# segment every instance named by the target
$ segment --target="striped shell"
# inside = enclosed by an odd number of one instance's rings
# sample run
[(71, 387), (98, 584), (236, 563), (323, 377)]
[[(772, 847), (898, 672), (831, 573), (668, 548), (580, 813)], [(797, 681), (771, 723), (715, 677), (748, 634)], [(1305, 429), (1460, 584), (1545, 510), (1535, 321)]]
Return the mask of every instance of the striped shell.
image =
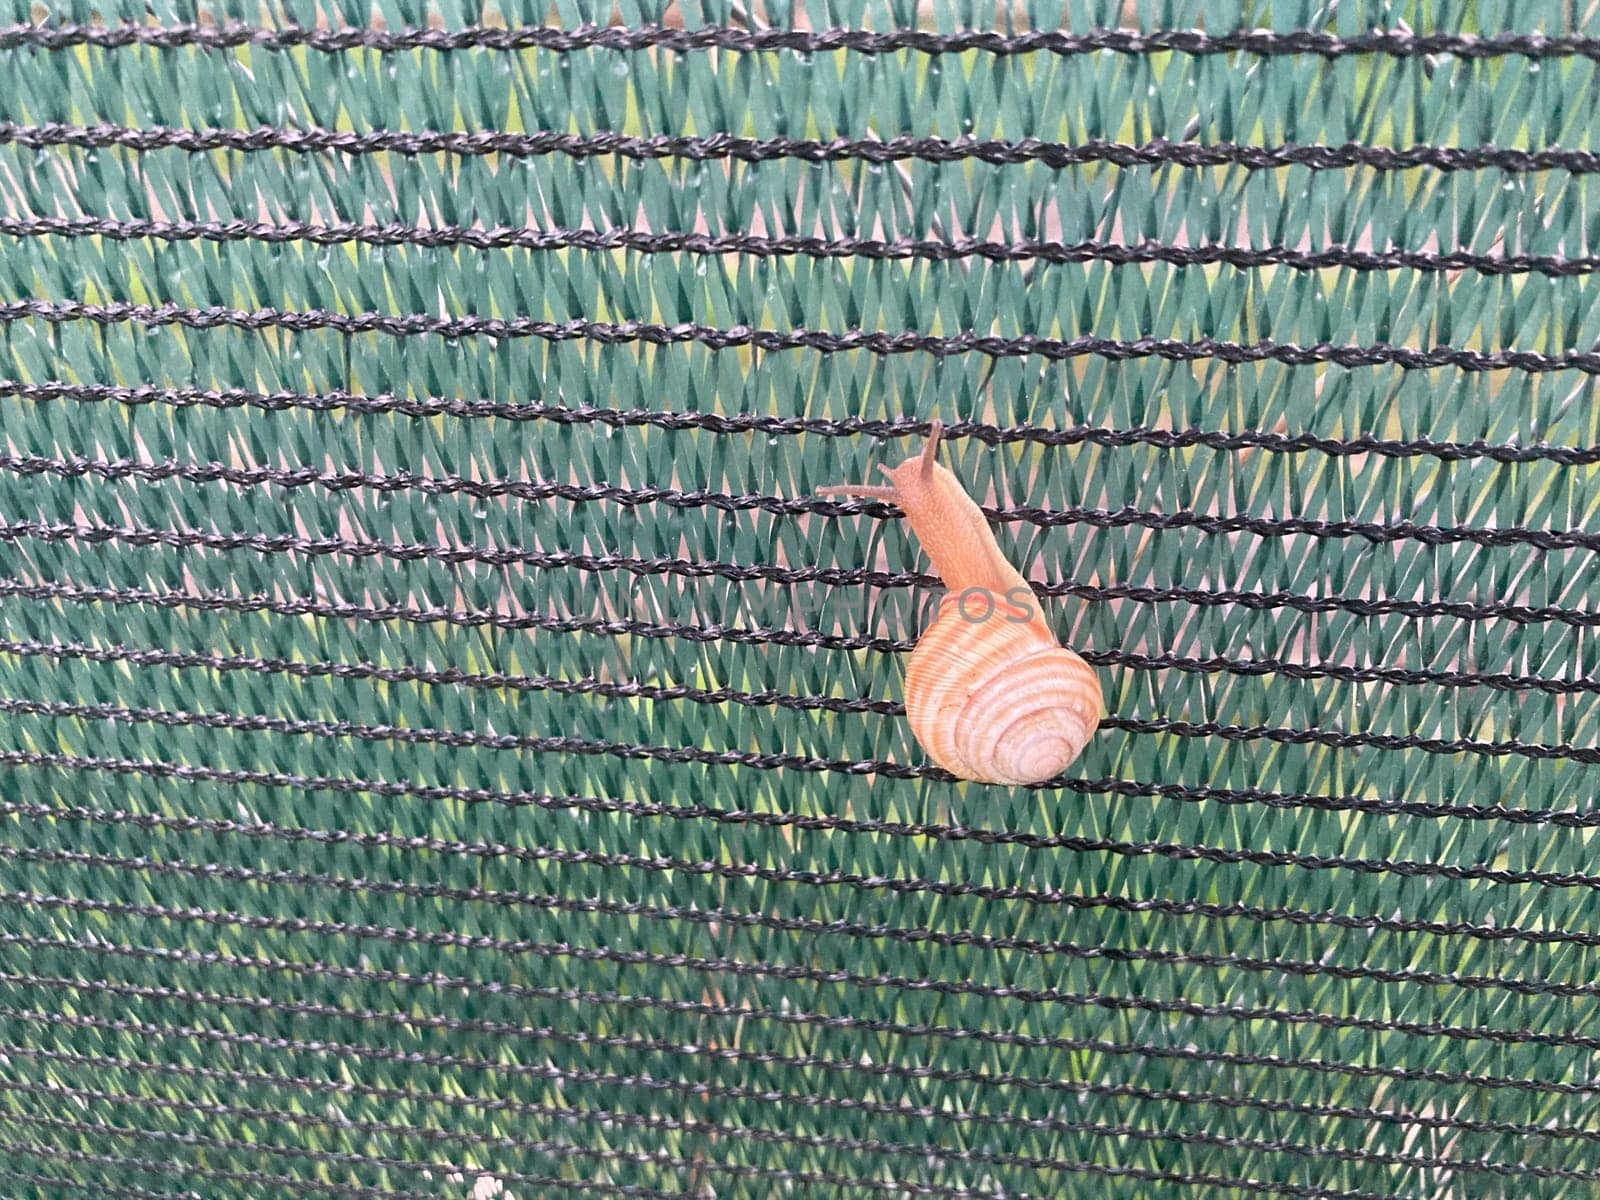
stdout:
[(911, 728), (930, 759), (957, 776), (972, 781), (1016, 785), (1041, 782), (1056, 776), (1077, 758), (1096, 728), (1104, 705), (1099, 682), (1090, 665), (1055, 640), (1025, 579), (1003, 556), (983, 514), (951, 472), (935, 461), (941, 426), (937, 421), (923, 453), (893, 469), (885, 468), (890, 485), (844, 485), (822, 489), (822, 493), (888, 500), (901, 506), (949, 593), (909, 658), (906, 677), (906, 711)]
[(1101, 688), (1092, 668), (1077, 654), (1057, 644), (1038, 618), (1022, 622), (1006, 615), (1002, 604), (990, 606), (986, 593), (968, 593), (964, 602), (948, 596), (937, 619), (919, 641), (907, 665), (905, 692), (908, 723), (931, 760), (963, 779), (1016, 786), (1043, 781), (1061, 773), (1077, 758), (1097, 728), (1102, 706)]

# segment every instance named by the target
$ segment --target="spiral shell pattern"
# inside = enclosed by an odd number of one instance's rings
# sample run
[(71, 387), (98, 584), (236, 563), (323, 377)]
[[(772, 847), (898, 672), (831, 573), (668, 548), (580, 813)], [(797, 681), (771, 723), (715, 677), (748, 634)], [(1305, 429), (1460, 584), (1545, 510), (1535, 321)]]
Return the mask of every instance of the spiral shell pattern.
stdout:
[(1078, 655), (1058, 644), (1038, 617), (1023, 621), (1007, 615), (1003, 604), (974, 620), (984, 609), (947, 596), (937, 620), (926, 631), (910, 657), (906, 677), (906, 709), (913, 732), (934, 762), (962, 778), (989, 783), (1019, 785), (1041, 782), (1060, 774), (1080, 753), (1096, 729), (1102, 709), (1101, 687), (1092, 668)]

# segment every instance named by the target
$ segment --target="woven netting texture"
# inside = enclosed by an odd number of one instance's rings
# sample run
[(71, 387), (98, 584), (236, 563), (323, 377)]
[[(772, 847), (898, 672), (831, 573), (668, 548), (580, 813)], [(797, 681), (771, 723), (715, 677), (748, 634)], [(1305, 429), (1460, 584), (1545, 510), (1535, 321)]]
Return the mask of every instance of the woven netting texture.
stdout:
[[(1599, 590), (1600, 14), (1588, 2), (1144, 2), (518, 3), (6, 4), (0, 48), (0, 1193), (9, 1197), (1049, 1197), (1572, 1198), (1600, 1192), (1600, 864), (1595, 863)], [(947, 423), (946, 458), (1041, 597), (1054, 630), (1100, 673), (1108, 717), (1067, 775), (1031, 788), (960, 783), (928, 761), (904, 719), (904, 663), (941, 596), (924, 551), (891, 503), (816, 496), (918, 451), (934, 417)]]

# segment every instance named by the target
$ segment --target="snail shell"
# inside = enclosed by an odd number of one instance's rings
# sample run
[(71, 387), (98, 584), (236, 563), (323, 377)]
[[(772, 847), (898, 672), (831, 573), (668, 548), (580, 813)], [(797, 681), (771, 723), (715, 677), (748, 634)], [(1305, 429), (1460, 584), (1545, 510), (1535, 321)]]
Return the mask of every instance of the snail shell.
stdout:
[(882, 499), (900, 504), (947, 590), (936, 619), (919, 640), (907, 664), (905, 699), (908, 720), (920, 744), (935, 763), (967, 781), (1017, 785), (1041, 782), (1061, 773), (1081, 752), (1098, 725), (1104, 703), (1096, 672), (1079, 656), (1056, 642), (1031, 588), (1002, 554), (983, 514), (951, 472), (935, 460), (942, 426), (937, 420), (923, 452), (895, 468), (881, 468), (892, 481), (890, 485), (845, 485), (821, 489), (821, 493)]

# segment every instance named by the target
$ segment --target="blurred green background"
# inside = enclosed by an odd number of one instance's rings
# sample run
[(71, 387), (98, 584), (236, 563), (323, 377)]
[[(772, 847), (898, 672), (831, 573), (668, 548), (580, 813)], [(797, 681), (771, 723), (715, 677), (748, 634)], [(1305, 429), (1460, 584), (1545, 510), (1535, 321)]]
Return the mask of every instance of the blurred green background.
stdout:
[[(1600, 98), (1593, 55), (818, 52), (47, 45), (11, 35), (0, 58), (0, 430), (0, 1192), (14, 1196), (633, 1196), (1558, 1197), (1597, 1195), (1596, 633), (1596, 455), (1450, 455), (1429, 442), (1595, 446), (1594, 375), (1578, 370), (1476, 370), (732, 347), (377, 330), (232, 315), (201, 329), (116, 305), (797, 329), (1565, 351), (1600, 339), (1595, 275), (1513, 270), (951, 261), (271, 240), (236, 223), (702, 232), (711, 235), (1401, 250), (1573, 258), (1597, 253), (1594, 173), (715, 159), (90, 146), (39, 125), (945, 138), (1596, 148)], [(811, 493), (910, 454), (932, 415), (958, 425), (946, 461), (1001, 516), (1001, 544), (1045, 590), (1059, 634), (1098, 663), (1113, 718), (1063, 783), (1028, 790), (954, 784), (930, 773), (898, 714), (904, 651), (938, 598), (902, 522), (826, 508)], [(1499, 3), (734, 3), (173, 5), (1, 5), (5, 21), (464, 29), (599, 23), (870, 29), (1600, 33), (1588, 0)], [(1158, 430), (1332, 438), (1332, 444), (1166, 444)], [(1185, 511), (1255, 523), (1218, 532), (1161, 519)], [(1295, 520), (1408, 526), (1376, 540)], [(217, 240), (172, 236), (182, 222), (224, 222)]]

